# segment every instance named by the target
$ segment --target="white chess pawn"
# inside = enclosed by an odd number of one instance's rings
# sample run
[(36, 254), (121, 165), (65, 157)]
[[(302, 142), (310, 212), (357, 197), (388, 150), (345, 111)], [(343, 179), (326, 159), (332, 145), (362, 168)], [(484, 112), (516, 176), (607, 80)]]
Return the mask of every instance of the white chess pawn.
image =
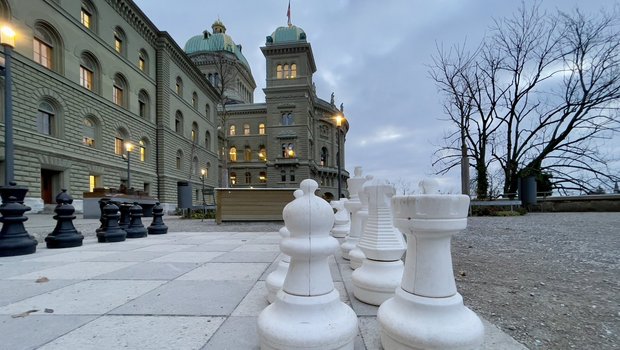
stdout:
[(265, 308), (258, 317), (258, 331), (261, 349), (279, 349), (283, 350), (310, 349), (353, 349), (354, 341), (358, 331), (356, 314), (350, 307), (340, 301), (339, 293), (334, 287), (327, 258), (334, 254), (338, 248), (338, 241), (329, 235), (334, 219), (333, 211), (327, 202), (315, 195), (318, 185), (315, 180), (305, 179), (300, 185), (304, 195), (291, 202), (284, 208), (283, 215), (285, 226), (290, 230), (290, 237), (282, 240), (281, 245), (282, 252), (290, 256), (290, 265), (282, 289), (277, 294), (273, 303)]
[(345, 202), (349, 200), (345, 198), (341, 198), (340, 200), (331, 200), (330, 205), (337, 211), (334, 215), (335, 219), (334, 226), (331, 231), (333, 237), (338, 238), (344, 238), (349, 233), (350, 227), (350, 214), (345, 207)]
[(394, 187), (383, 180), (373, 180), (366, 183), (363, 188), (365, 195), (369, 199), (368, 216), (363, 236), (358, 243), (358, 247), (362, 250), (366, 258), (362, 261), (362, 266), (352, 273), (353, 291), (356, 298), (368, 304), (379, 305), (393, 296), (396, 289), (401, 283), (404, 267), (401, 258), (406, 248), (402, 234), (392, 224), (391, 204), (390, 200), (395, 193)]
[(456, 289), (453, 272), (450, 248), (451, 236), (466, 228), (469, 202), (469, 197), (465, 195), (445, 195), (437, 194), (437, 181), (424, 179), (421, 183), (421, 195), (393, 196), (392, 203), (394, 225), (407, 235), (407, 254), (401, 287), (397, 289), (394, 297), (384, 302), (378, 309), (377, 318), (380, 325), (381, 342), (384, 350), (403, 349), (478, 349), (482, 343), (485, 329), (476, 314), (463, 305), (463, 299)]
[(362, 205), (357, 214), (360, 219), (361, 223), (361, 227), (360, 234), (356, 243), (355, 247), (349, 252), (350, 264), (349, 263), (350, 268), (354, 270), (361, 267), (363, 260), (366, 258), (364, 252), (359, 248), (358, 244), (364, 235), (366, 228), (366, 224), (368, 217), (369, 196), (364, 190), (364, 186), (368, 184), (373, 179), (373, 175), (367, 175), (366, 180), (358, 192), (358, 198)]
[[(278, 263), (277, 268), (268, 275), (266, 279), (266, 286), (268, 291), (267, 298), (268, 302), (271, 303), (273, 302), (278, 291), (282, 288), (289, 266), (290, 261), (290, 257), (283, 253), (282, 258)], [(290, 237), (290, 231), (284, 226), (278, 231), (281, 237), (281, 241), (286, 238)], [(303, 195), (303, 191), (299, 189), (295, 190), (293, 194), (294, 198), (298, 198)]]

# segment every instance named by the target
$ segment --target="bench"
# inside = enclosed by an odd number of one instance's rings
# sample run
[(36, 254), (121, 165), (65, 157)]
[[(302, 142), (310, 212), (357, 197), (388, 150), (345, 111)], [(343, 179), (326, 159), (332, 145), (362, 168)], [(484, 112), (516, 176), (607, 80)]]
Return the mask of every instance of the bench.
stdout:
[(511, 211), (513, 211), (515, 206), (521, 206), (522, 204), (521, 199), (498, 199), (494, 200), (470, 200), (470, 214), (471, 216), (473, 206), (504, 206), (508, 207), (509, 206)]

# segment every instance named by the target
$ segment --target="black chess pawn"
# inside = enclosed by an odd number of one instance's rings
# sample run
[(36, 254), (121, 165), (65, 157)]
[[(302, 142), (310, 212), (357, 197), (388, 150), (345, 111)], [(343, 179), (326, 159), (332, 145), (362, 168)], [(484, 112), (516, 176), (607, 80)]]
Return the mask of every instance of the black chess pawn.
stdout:
[(31, 235), (29, 235), (25, 228), (23, 223), (29, 219), (23, 213), (32, 209), (22, 203), (28, 190), (27, 187), (17, 186), (15, 182), (11, 182), (8, 186), (0, 186), (0, 194), (2, 201), (0, 208), (2, 228), (0, 231), (0, 256), (13, 256), (31, 254), (36, 252), (37, 240)]
[[(122, 229), (126, 230), (129, 226), (130, 222), (130, 209), (133, 205), (129, 203), (120, 203), (116, 205), (119, 207), (120, 213), (119, 225)], [(130, 238), (132, 237), (128, 237), (126, 238)]]
[(98, 242), (102, 243), (105, 242), (118, 242), (126, 240), (126, 232), (120, 228), (118, 223), (119, 213), (118, 214), (119, 208), (113, 202), (109, 202), (103, 209), (104, 215), (104, 221), (102, 225), (103, 226), (98, 233), (97, 231)]
[(107, 220), (105, 217), (103, 208), (109, 203), (110, 203), (111, 199), (109, 198), (103, 197), (105, 198), (102, 198), (98, 201), (100, 209), (100, 220), (99, 218), (100, 224), (101, 222), (100, 227), (95, 230), (97, 234), (107, 226)]
[(147, 236), (147, 230), (144, 226), (141, 220), (143, 213), (142, 207), (135, 201), (133, 205), (129, 209), (130, 217), (130, 221), (129, 226), (125, 230), (127, 233), (127, 238), (141, 238)]
[(74, 215), (75, 209), (73, 205), (72, 206), (73, 198), (68, 194), (66, 189), (61, 189), (63, 191), (56, 196), (56, 201), (57, 205), (54, 210), (56, 214), (53, 218), (58, 221), (54, 229), (45, 239), (48, 248), (65, 248), (81, 246), (84, 236), (73, 226), (73, 220), (77, 217)]
[(163, 219), (164, 214), (163, 209), (159, 202), (156, 202), (155, 206), (153, 207), (152, 212), (153, 219), (151, 224), (148, 228), (148, 234), (167, 234), (168, 227), (164, 224)]

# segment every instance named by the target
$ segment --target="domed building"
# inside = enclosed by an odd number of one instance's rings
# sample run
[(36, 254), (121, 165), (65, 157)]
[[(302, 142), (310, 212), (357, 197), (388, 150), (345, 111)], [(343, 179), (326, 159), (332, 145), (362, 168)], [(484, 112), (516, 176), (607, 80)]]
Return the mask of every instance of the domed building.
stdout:
[(339, 196), (338, 176), (340, 172), (340, 194), (346, 197), (346, 181), (349, 176), (344, 164), (345, 141), (349, 126), (341, 108), (336, 108), (333, 93), (329, 102), (317, 96), (312, 76), (317, 70), (311, 46), (303, 29), (294, 25), (279, 27), (269, 36), (261, 50), (266, 60), (265, 103), (253, 103), (252, 95), (256, 86), (248, 63), (242, 53), (241, 46), (236, 44), (226, 33), (226, 26), (219, 20), (212, 25), (212, 33), (206, 31), (201, 35), (190, 38), (185, 46), (186, 53), (217, 88), (224, 92), (224, 108), (220, 105), (218, 109), (221, 133), (220, 138), (222, 177), (221, 186), (264, 188), (297, 188), (302, 180), (310, 177), (320, 183), (319, 194), (329, 199)]

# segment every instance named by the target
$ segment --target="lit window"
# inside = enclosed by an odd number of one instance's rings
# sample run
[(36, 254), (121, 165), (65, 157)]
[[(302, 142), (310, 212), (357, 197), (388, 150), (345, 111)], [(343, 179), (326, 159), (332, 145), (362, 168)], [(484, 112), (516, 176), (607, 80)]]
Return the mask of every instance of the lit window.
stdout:
[(229, 135), (231, 136), (235, 136), (236, 134), (236, 127), (235, 125), (231, 125), (229, 128)]
[(323, 147), (321, 150), (320, 163), (321, 166), (328, 166), (328, 151), (326, 147)]
[(94, 91), (96, 87), (95, 85), (96, 83), (95, 78), (98, 67), (96, 61), (91, 55), (87, 53), (82, 53), (80, 61), (80, 85), (89, 90)]
[(93, 72), (87, 69), (86, 67), (80, 66), (80, 83), (81, 85), (89, 90), (93, 90)]
[(191, 137), (191, 141), (193, 142), (197, 142), (198, 132), (198, 127), (197, 123), (194, 122), (192, 125)]
[(180, 150), (177, 152), (176, 159), (176, 169), (179, 170), (181, 169), (182, 165), (182, 152)]
[(267, 181), (267, 179), (266, 172), (260, 172), (259, 177), (259, 182), (262, 183), (266, 183)]
[(126, 84), (124, 80), (121, 76), (117, 74), (114, 79), (113, 84), (113, 103), (120, 106), (125, 106), (125, 96), (124, 92), (126, 87)]
[(37, 122), (38, 126), (38, 130), (40, 133), (52, 136), (54, 134), (55, 110), (51, 104), (47, 102), (41, 102), (39, 105)]
[(250, 135), (250, 125), (248, 124), (244, 124), (244, 135)]
[(235, 185), (237, 180), (237, 177), (235, 172), (232, 172), (230, 175), (230, 181), (231, 185)]
[(237, 160), (237, 152), (236, 147), (231, 147), (229, 151), (229, 158), (231, 162), (236, 162)]
[(96, 129), (95, 124), (92, 119), (86, 117), (83, 121), (83, 144), (89, 147), (95, 147), (95, 139)]
[(259, 124), (259, 134), (264, 135), (265, 133), (265, 124), (261, 124), (263, 123)]
[(126, 37), (124, 32), (120, 27), (116, 27), (114, 31), (114, 47), (116, 52), (122, 55), (125, 55), (125, 45)]
[(260, 160), (262, 161), (266, 161), (267, 159), (267, 154), (266, 149), (265, 147), (261, 147), (259, 152), (258, 155)]
[(139, 52), (138, 65), (139, 69), (144, 72), (147, 72), (148, 68), (148, 56), (145, 50), (143, 49), (142, 48)]
[(140, 150), (139, 148), (140, 156), (140, 161), (144, 162), (146, 159), (146, 145), (144, 141), (140, 139), (139, 144)]
[(86, 9), (85, 8), (81, 8), (81, 22), (85, 27), (90, 29), (91, 27), (92, 14)]
[(122, 155), (124, 151), (124, 145), (123, 147), (124, 140), (122, 136), (121, 135), (117, 135), (115, 138), (115, 154), (118, 155)]
[(288, 77), (292, 78), (296, 78), (297, 76), (297, 68), (296, 64), (293, 64), (291, 65), (290, 76)]
[(33, 41), (34, 46), (33, 50), (34, 54), (34, 61), (39, 64), (51, 70), (52, 66), (52, 46), (40, 40), (39, 38), (35, 37)]
[(283, 78), (283, 74), (282, 65), (278, 64), (280, 65), (277, 65), (276, 70), (276, 77), (277, 79), (281, 79)]
[(282, 156), (285, 158), (293, 158), (295, 157), (294, 144), (290, 143), (286, 144), (287, 143), (283, 143), (282, 146)]
[(252, 151), (250, 147), (248, 146), (245, 147), (244, 156), (244, 160), (247, 161), (251, 161), (252, 159)]
[(81, 2), (80, 21), (83, 26), (88, 29), (94, 32), (97, 28), (96, 29), (97, 22), (96, 24), (97, 13), (95, 8), (90, 0), (82, 0)]

